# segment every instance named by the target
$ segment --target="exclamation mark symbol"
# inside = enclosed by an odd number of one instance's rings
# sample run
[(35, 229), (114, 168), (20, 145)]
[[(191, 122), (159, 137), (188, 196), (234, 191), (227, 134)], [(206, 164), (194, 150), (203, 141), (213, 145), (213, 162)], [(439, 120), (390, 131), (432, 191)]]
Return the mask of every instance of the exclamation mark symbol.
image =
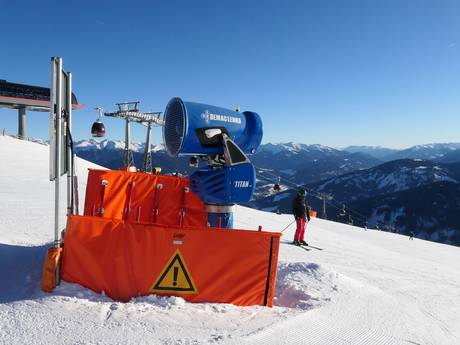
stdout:
[(178, 268), (179, 267), (174, 267), (173, 270), (174, 268), (173, 275), (173, 286), (176, 286), (177, 284)]

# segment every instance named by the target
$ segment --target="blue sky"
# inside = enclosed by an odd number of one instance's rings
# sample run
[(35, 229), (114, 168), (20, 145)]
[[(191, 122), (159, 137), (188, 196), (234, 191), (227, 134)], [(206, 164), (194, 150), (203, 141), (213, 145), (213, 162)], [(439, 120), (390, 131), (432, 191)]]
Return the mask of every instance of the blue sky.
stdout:
[[(73, 72), (75, 93), (85, 109), (74, 113), (74, 136), (79, 139), (89, 137), (90, 127), (97, 114), (91, 109), (98, 105), (112, 111), (118, 101), (139, 100), (144, 111), (163, 111), (169, 99), (176, 96), (187, 100), (259, 112), (264, 122), (264, 142), (288, 142), (317, 143), (337, 147), (352, 145), (377, 145), (400, 148), (422, 143), (441, 142), (460, 142), (460, 2), (436, 0), (334, 1), (133, 1), (117, 3), (113, 1), (0, 1), (3, 31), (0, 49), (0, 80), (49, 86), (49, 60), (51, 56), (63, 56), (65, 68)], [(30, 112), (28, 116), (28, 136), (48, 138), (48, 114)], [(12, 132), (17, 131), (17, 112), (0, 108), (0, 127)], [(121, 121), (105, 119), (109, 139), (123, 138), (123, 125)], [(134, 140), (144, 140), (143, 128), (135, 127)], [(161, 131), (154, 131), (155, 142), (161, 141)]]

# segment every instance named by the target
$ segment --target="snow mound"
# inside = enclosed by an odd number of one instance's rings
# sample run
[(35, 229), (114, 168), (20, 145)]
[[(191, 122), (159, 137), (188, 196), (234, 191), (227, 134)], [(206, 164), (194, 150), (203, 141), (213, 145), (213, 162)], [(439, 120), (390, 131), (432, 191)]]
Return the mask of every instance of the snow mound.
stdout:
[(312, 309), (320, 306), (327, 302), (331, 301), (332, 295), (338, 291), (337, 276), (339, 275), (335, 272), (326, 270), (320, 265), (316, 263), (293, 262), (289, 263), (281, 262), (278, 267), (278, 273), (275, 300), (275, 305), (281, 307), (296, 308), (304, 310)]

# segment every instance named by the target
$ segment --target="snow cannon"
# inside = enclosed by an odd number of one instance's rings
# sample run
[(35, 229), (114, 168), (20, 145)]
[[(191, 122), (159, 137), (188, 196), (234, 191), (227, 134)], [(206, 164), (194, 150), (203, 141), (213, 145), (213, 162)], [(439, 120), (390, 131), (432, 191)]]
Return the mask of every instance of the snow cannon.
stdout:
[(247, 155), (255, 153), (261, 142), (263, 134), (263, 127), (261, 119), (257, 113), (249, 111), (241, 112), (210, 105), (191, 102), (186, 102), (179, 98), (172, 98), (168, 104), (164, 113), (163, 137), (167, 153), (172, 156), (191, 156), (190, 165), (199, 169), (190, 176), (190, 186), (192, 191), (200, 197), (205, 204), (209, 224), (213, 227), (233, 228), (233, 205), (250, 201), (255, 189), (256, 179), (255, 170)]

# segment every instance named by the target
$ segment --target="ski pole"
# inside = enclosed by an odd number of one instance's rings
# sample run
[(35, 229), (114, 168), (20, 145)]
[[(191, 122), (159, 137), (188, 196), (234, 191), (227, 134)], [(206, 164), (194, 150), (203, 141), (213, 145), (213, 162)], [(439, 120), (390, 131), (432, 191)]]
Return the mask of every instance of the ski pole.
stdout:
[(289, 224), (282, 230), (281, 229), (281, 234), (283, 232), (290, 226), (295, 222), (295, 220), (293, 221)]

